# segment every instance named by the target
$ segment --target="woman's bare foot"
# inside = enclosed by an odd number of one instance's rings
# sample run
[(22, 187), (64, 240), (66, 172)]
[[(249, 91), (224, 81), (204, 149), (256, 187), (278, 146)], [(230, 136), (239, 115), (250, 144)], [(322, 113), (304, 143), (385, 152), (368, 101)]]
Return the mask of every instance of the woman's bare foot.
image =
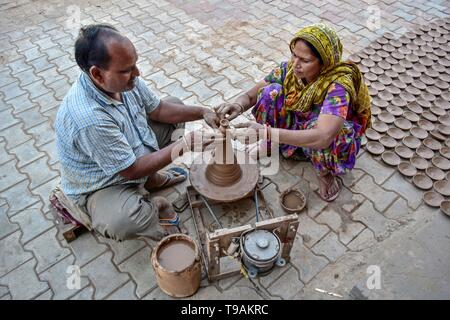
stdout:
[(329, 202), (334, 200), (338, 197), (341, 187), (339, 183), (338, 179), (329, 172), (321, 175), (317, 175), (319, 183), (319, 194), (321, 198), (325, 201)]

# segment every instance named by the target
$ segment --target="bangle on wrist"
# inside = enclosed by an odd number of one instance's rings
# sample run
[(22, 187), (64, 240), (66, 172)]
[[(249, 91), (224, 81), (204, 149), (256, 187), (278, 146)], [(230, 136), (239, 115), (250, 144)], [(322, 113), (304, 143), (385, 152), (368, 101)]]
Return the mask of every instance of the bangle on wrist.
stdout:
[(241, 114), (243, 114), (245, 110), (242, 104), (235, 102), (234, 104), (239, 106), (241, 110), (240, 113)]

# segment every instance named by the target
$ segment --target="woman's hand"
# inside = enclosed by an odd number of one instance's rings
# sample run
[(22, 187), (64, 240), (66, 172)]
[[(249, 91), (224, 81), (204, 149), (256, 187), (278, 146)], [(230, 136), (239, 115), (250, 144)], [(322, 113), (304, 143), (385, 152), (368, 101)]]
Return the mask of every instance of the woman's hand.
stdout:
[(232, 137), (247, 144), (250, 144), (258, 141), (264, 138), (265, 126), (254, 121), (250, 121), (246, 123), (237, 124), (233, 127), (237, 130), (232, 131)]
[(214, 109), (218, 115), (221, 119), (227, 119), (231, 121), (242, 113), (244, 112), (244, 107), (241, 105), (237, 103), (224, 103), (214, 108)]

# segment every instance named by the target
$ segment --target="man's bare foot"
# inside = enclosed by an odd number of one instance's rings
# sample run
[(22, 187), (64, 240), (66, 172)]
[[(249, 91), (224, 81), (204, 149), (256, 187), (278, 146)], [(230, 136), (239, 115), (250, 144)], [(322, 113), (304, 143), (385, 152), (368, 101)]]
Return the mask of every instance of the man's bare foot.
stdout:
[(179, 221), (173, 224), (167, 223), (161, 223), (161, 221), (173, 221), (178, 218), (178, 214), (174, 210), (170, 203), (167, 199), (163, 197), (157, 196), (152, 199), (153, 203), (155, 204), (158, 209), (158, 216), (160, 221), (160, 225), (164, 230), (166, 234), (172, 234), (181, 232), (179, 225)]
[(341, 187), (339, 183), (338, 179), (329, 172), (328, 173), (321, 175), (317, 175), (319, 183), (319, 194), (321, 198), (325, 201), (330, 202), (334, 200), (338, 197)]
[(151, 191), (155, 191), (169, 187), (181, 182), (186, 179), (186, 175), (179, 172), (174, 168), (171, 168), (166, 171), (161, 171), (149, 176), (144, 186), (146, 190)]

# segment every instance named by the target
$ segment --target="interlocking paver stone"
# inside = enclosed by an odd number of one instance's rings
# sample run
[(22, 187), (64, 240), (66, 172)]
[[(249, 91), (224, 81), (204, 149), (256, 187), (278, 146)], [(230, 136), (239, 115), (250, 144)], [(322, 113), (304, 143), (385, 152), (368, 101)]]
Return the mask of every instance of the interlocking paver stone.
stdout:
[(0, 206), (0, 239), (1, 239), (9, 235), (15, 231), (19, 228), (19, 226), (10, 222), (6, 213), (8, 209), (8, 205), (4, 205)]
[(18, 171), (15, 165), (16, 165), (16, 161), (12, 160), (0, 166), (0, 192), (3, 191), (12, 185), (14, 185), (26, 179), (26, 176)]
[(35, 297), (39, 295), (48, 290), (48, 286), (46, 282), (40, 281), (38, 277), (34, 268), (36, 263), (35, 260), (30, 260), (23, 264), (5, 276), (0, 279), (0, 285), (7, 285), (10, 291), (10, 293), (13, 299), (27, 300)]
[(71, 253), (69, 249), (61, 247), (59, 243), (56, 238), (56, 234), (57, 232), (56, 228), (53, 228), (41, 235), (24, 245), (24, 248), (33, 252), (38, 262), (36, 269), (37, 272), (40, 273), (45, 270), (57, 263), (59, 261), (63, 259)]
[[(66, 299), (76, 294), (83, 289), (89, 285), (88, 281), (86, 277), (81, 276), (79, 283), (75, 280), (71, 283), (71, 276), (75, 275), (74, 267), (78, 267), (74, 261), (75, 260), (73, 256), (68, 256), (59, 262), (55, 265), (39, 275), (40, 278), (47, 281), (52, 289), (54, 294), (53, 299), (57, 300), (61, 300)], [(79, 288), (76, 287), (79, 284)]]
[(83, 266), (94, 259), (107, 250), (107, 246), (98, 242), (94, 236), (90, 232), (86, 232), (81, 235), (75, 240), (69, 243), (68, 244), (74, 254), (76, 258), (75, 263), (80, 266)]
[(278, 296), (284, 299), (289, 299), (293, 296), (300, 290), (301, 290), (304, 285), (299, 279), (299, 274), (295, 268), (292, 267), (279, 278), (269, 287), (267, 289), (272, 296)]
[(120, 273), (115, 266), (111, 262), (112, 255), (110, 252), (106, 252), (85, 266), (81, 269), (82, 275), (87, 275), (96, 288), (95, 299), (102, 299), (129, 280), (129, 277), (124, 273)]
[(109, 296), (108, 295), (107, 300), (137, 300), (137, 298), (135, 294), (136, 288), (136, 284), (135, 284), (131, 281), (127, 283), (122, 287), (117, 290)]
[(119, 269), (123, 272), (128, 272), (137, 284), (137, 288), (136, 293), (139, 298), (142, 298), (146, 294), (152, 290), (156, 285), (157, 287), (156, 278), (153, 268), (150, 261), (150, 257), (152, 250), (146, 247), (142, 249), (129, 258), (125, 261), (119, 265)]
[(383, 185), (385, 189), (394, 191), (400, 194), (404, 198), (408, 201), (408, 205), (413, 209), (417, 209), (422, 201), (422, 192), (409, 182), (404, 179), (400, 174), (396, 172), (396, 173), (389, 178)]
[(354, 220), (360, 221), (373, 231), (377, 240), (381, 241), (390, 235), (395, 229), (399, 227), (399, 223), (393, 220), (388, 220), (381, 214), (374, 210), (373, 205), (369, 201), (365, 201), (358, 209), (353, 212), (352, 216)]
[(32, 239), (41, 234), (49, 229), (54, 226), (53, 222), (46, 219), (42, 212), (39, 208), (34, 207), (25, 209), (12, 217), (10, 220), (15, 223), (19, 225), (22, 231), (21, 243), (25, 244)]
[(311, 249), (315, 254), (322, 255), (326, 256), (330, 261), (334, 262), (343, 255), (346, 251), (346, 247), (339, 241), (338, 236), (334, 232), (330, 232)]
[(309, 216), (300, 214), (299, 219), (299, 225), (298, 232), (303, 238), (304, 244), (309, 247), (313, 246), (328, 233), (330, 229), (324, 224), (319, 224), (309, 217)]
[[(371, 177), (367, 175), (365, 175), (350, 189), (356, 193), (360, 193), (368, 198), (374, 203), (375, 207), (378, 211), (383, 212), (398, 196), (394, 192), (385, 190), (375, 183)], [(395, 190), (398, 191), (398, 186), (396, 186)]]
[(103, 243), (108, 244), (114, 254), (113, 258), (113, 262), (118, 265), (122, 263), (126, 259), (144, 247), (147, 244), (141, 240), (130, 240), (119, 242), (106, 238), (102, 237), (98, 237), (98, 241)]
[(12, 234), (0, 240), (0, 250), (2, 253), (0, 256), (0, 277), (11, 271), (28, 260), (32, 258), (32, 254), (29, 252), (24, 250), (20, 244), (19, 240), (21, 235), (21, 231), (17, 231)]

